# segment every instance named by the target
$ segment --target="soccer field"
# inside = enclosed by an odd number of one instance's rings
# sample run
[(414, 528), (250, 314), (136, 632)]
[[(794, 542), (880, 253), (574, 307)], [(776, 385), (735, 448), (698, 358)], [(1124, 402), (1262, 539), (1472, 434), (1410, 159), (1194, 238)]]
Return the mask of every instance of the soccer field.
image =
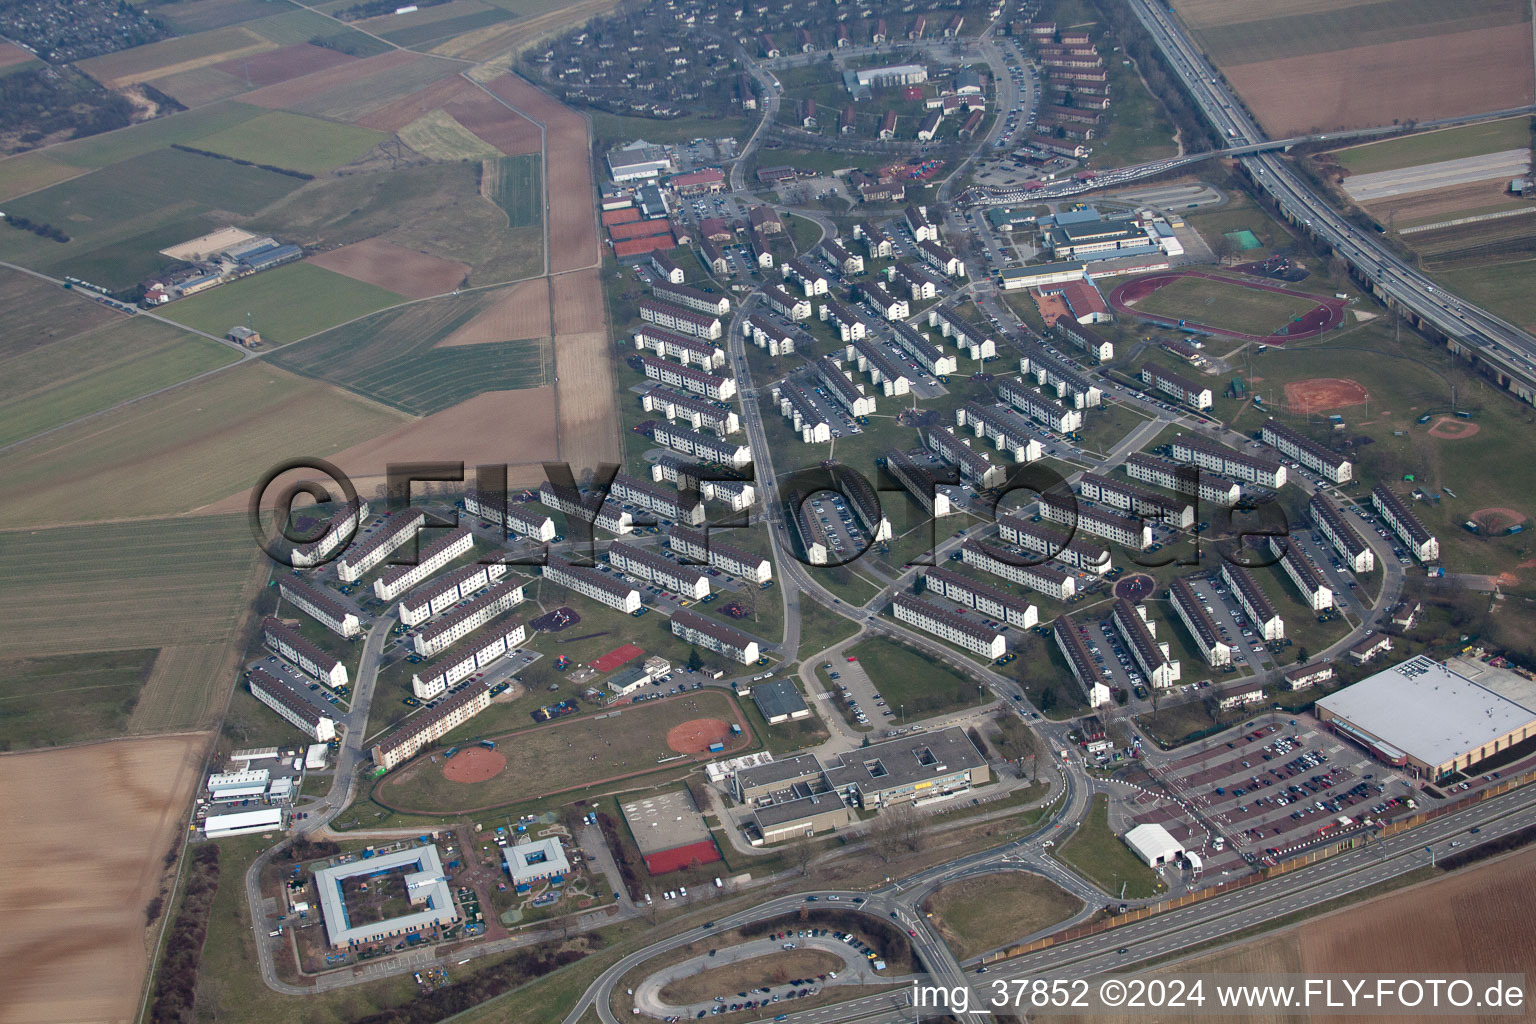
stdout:
[(1252, 335), (1267, 335), (1284, 327), (1293, 319), (1316, 307), (1319, 300), (1248, 288), (1225, 282), (1186, 276), (1176, 280), (1138, 301), (1134, 307), (1137, 311), (1196, 322), (1213, 327)]

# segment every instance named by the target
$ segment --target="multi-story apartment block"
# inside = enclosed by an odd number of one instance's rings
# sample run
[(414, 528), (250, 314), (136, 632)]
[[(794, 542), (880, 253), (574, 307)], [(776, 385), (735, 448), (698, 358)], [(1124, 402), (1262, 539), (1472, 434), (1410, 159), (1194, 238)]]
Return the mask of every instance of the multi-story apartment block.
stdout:
[(891, 258), (894, 252), (894, 242), (889, 234), (869, 221), (863, 221), (854, 225), (852, 232), (854, 239), (861, 242), (868, 258)]
[(761, 655), (758, 640), (719, 621), (702, 614), (684, 609), (675, 611), (671, 619), (671, 631), (686, 642), (706, 649), (742, 664), (751, 664), (757, 661)]
[(1334, 593), (1297, 544), (1291, 543), (1288, 538), (1270, 536), (1269, 547), (1272, 554), (1279, 558), (1282, 569), (1296, 587), (1304, 602), (1314, 611), (1322, 611), (1334, 606)]
[(1038, 610), (1036, 606), (1015, 595), (941, 567), (928, 567), (920, 571), (927, 590), (976, 610), (981, 614), (1019, 628), (1034, 628), (1038, 621)]
[(721, 294), (695, 288), (685, 285), (658, 282), (652, 286), (652, 292), (659, 299), (699, 312), (723, 317), (730, 312), (731, 306), (729, 298)]
[(1150, 619), (1145, 605), (1134, 604), (1127, 599), (1119, 598), (1114, 603), (1112, 617), (1115, 626), (1148, 681), (1159, 689), (1166, 688), (1181, 678), (1180, 661), (1170, 659), (1168, 641), (1157, 641), (1155, 633), (1155, 621)]
[(759, 584), (765, 583), (772, 578), (772, 563), (767, 557), (730, 544), (704, 532), (674, 525), (667, 536), (671, 550), (680, 556), (700, 564), (706, 564), (723, 572)]
[(458, 527), (421, 548), (414, 565), (391, 565), (373, 583), (374, 594), (379, 600), (388, 602), (423, 582), (450, 563), (473, 549), (474, 543), (472, 534), (467, 527)]
[(1303, 690), (1335, 678), (1334, 665), (1330, 662), (1319, 663), (1315, 662), (1291, 669), (1282, 674), (1284, 684), (1288, 690), (1295, 691)]
[(1286, 468), (1278, 459), (1236, 451), (1209, 440), (1188, 435), (1179, 435), (1170, 442), (1171, 454), (1175, 460), (1235, 479), (1244, 484), (1252, 484), (1274, 489), (1283, 486), (1287, 479)]
[(673, 387), (677, 387), (716, 400), (726, 400), (736, 395), (737, 387), (733, 378), (719, 376), (653, 356), (641, 356), (642, 369), (647, 378)]
[(826, 528), (822, 526), (807, 497), (796, 490), (786, 500), (786, 513), (793, 522), (808, 564), (815, 565), (828, 564), (831, 547)]
[(894, 289), (908, 293), (912, 302), (932, 300), (937, 296), (939, 284), (938, 279), (925, 268), (915, 263), (901, 262), (888, 267), (886, 271), (887, 279)]
[(1082, 429), (1083, 414), (1080, 409), (1067, 406), (1057, 398), (1030, 388), (1021, 381), (1010, 378), (1004, 378), (998, 382), (998, 395), (1011, 406), (1030, 418), (1045, 425), (1057, 433), (1071, 433)]
[(376, 743), (372, 749), (372, 757), (376, 766), (387, 771), (411, 759), (420, 751), (487, 708), (490, 702), (489, 689), (477, 685), (468, 687), (425, 712), (411, 717)]
[(1345, 563), (1356, 573), (1371, 572), (1375, 567), (1375, 556), (1373, 551), (1340, 508), (1326, 495), (1317, 492), (1310, 501), (1309, 508), (1312, 520), (1321, 535), (1327, 538)]
[(991, 658), (1001, 657), (1006, 651), (1006, 640), (1003, 634), (976, 619), (959, 615), (942, 607), (910, 594), (899, 593), (892, 600), (892, 613), (896, 619), (936, 635), (969, 651)]
[(508, 614), (493, 620), (468, 637), (462, 651), (457, 651), (440, 662), (423, 663), (413, 674), (412, 689), (415, 696), (423, 700), (431, 700), (443, 694), (446, 690), (510, 653), (527, 640), (527, 626), (514, 614)]
[(784, 262), (781, 267), (782, 278), (786, 281), (793, 281), (798, 284), (807, 298), (828, 295), (830, 284), (829, 278), (805, 258), (797, 257)]
[(1193, 640), (1195, 646), (1207, 664), (1213, 668), (1220, 668), (1231, 664), (1232, 647), (1221, 639), (1218, 627), (1197, 593), (1185, 578), (1176, 578), (1170, 588), (1170, 599), (1175, 611)]
[(909, 394), (911, 382), (901, 364), (873, 339), (866, 338), (850, 343), (844, 351), (843, 359), (855, 360), (859, 370), (868, 373), (872, 383), (881, 388), (881, 393), (889, 398)]
[(712, 340), (722, 338), (722, 326), (718, 315), (702, 313), (646, 296), (638, 300), (639, 312), (642, 319), (661, 328), (687, 335)]
[(1142, 369), (1140, 377), (1142, 381), (1172, 397), (1175, 401), (1199, 410), (1210, 408), (1213, 402), (1212, 392), (1209, 387), (1190, 380), (1185, 376), (1154, 363), (1148, 363)]
[(332, 514), (325, 532), (313, 542), (295, 547), (291, 553), (291, 564), (296, 568), (308, 568), (322, 563), (360, 530), (363, 522), (369, 516), (369, 505), (366, 499), (358, 496), (346, 502)]
[(876, 401), (875, 396), (865, 394), (862, 386), (854, 381), (828, 356), (821, 356), (813, 363), (816, 375), (825, 387), (827, 392), (852, 417), (871, 415), (875, 411)]
[(247, 683), (253, 696), (317, 742), (328, 742), (336, 737), (334, 719), (309, 700), (307, 694), (302, 693), (283, 680), (258, 666), (246, 672)]
[(750, 508), (755, 502), (756, 493), (754, 485), (744, 480), (734, 479), (711, 479), (716, 476), (727, 477), (733, 473), (724, 467), (709, 465), (671, 453), (663, 453), (651, 466), (651, 480), (656, 483), (671, 483), (680, 490), (697, 490), (706, 501), (717, 501), (734, 511)]
[(976, 402), (968, 402), (956, 410), (956, 424), (960, 427), (969, 426), (977, 437), (984, 437), (992, 442), (998, 450), (1007, 453), (1017, 462), (1032, 462), (1043, 457), (1045, 448), (1038, 438), (1029, 436), (1028, 428), (1003, 407), (982, 405)]
[(408, 508), (381, 522), (372, 537), (347, 549), (337, 561), (337, 577), (344, 582), (354, 582), (387, 559), (394, 551), (415, 539), (426, 520), (425, 512), (417, 508)]
[(1226, 560), (1222, 567), (1222, 575), (1258, 634), (1266, 641), (1284, 639), (1284, 622), (1251, 572), (1246, 568)]
[(773, 385), (770, 393), (779, 405), (781, 415), (790, 420), (794, 429), (801, 437), (804, 443), (817, 443), (831, 441), (831, 425), (821, 407), (816, 403), (807, 390), (798, 380), (786, 379)]
[(919, 242), (928, 241), (936, 241), (938, 237), (938, 229), (929, 218), (925, 206), (907, 206), (904, 211), (905, 224), (914, 239)]
[(1272, 419), (1263, 424), (1261, 434), (1262, 440), (1275, 448), (1284, 456), (1322, 476), (1334, 483), (1343, 483), (1352, 479), (1352, 461), (1286, 425)]
[(618, 610), (632, 614), (642, 607), (641, 591), (628, 582), (594, 568), (573, 565), (565, 558), (552, 555), (542, 570), (543, 577), (550, 582)]
[(1098, 363), (1110, 362), (1114, 357), (1114, 347), (1111, 341), (1087, 325), (1081, 324), (1069, 317), (1063, 317), (1056, 322), (1056, 328), (1062, 337), (1082, 350)]
[(684, 494), (676, 488), (663, 487), (654, 482), (620, 472), (615, 474), (609, 489), (609, 499), (629, 503), (663, 518), (694, 525), (704, 523), (706, 516), (702, 501)]
[(539, 489), (539, 500), (544, 505), (561, 511), (570, 523), (587, 523), (616, 535), (623, 535), (633, 531), (633, 517), (622, 508), (621, 504), (611, 499), (599, 499), (597, 495), (585, 496), (571, 489), (545, 482)]
[(1151, 526), (1140, 519), (1122, 516), (1102, 506), (1091, 506), (1078, 502), (1069, 495), (1062, 495), (1047, 491), (1040, 499), (1041, 514), (1045, 519), (1075, 527), (1079, 531), (1101, 537), (1135, 550), (1146, 550), (1152, 543)]
[(693, 600), (699, 600), (710, 593), (709, 576), (697, 569), (674, 562), (658, 552), (624, 543), (616, 542), (609, 547), (608, 558), (611, 565), (632, 578), (656, 585), (666, 591), (678, 593)]
[(667, 358), (674, 359), (686, 366), (695, 365), (704, 370), (714, 370), (724, 365), (725, 353), (712, 341), (686, 335), (656, 327), (643, 327), (635, 331), (634, 338), (635, 348), (642, 351), (649, 350)]
[(1382, 518), (1417, 559), (1425, 563), (1439, 558), (1438, 540), (1431, 534), (1405, 502), (1383, 482), (1376, 485), (1372, 491), (1372, 503)]
[(958, 364), (955, 356), (946, 354), (939, 346), (929, 341), (927, 337), (908, 324), (904, 323), (896, 323), (893, 327), (894, 340), (899, 347), (932, 376), (938, 377), (956, 372)]
[(822, 243), (821, 248), (826, 257), (838, 270), (841, 275), (848, 276), (862, 274), (865, 268), (863, 255), (851, 252), (837, 239), (829, 239)]
[(1158, 521), (1180, 529), (1188, 529), (1195, 524), (1195, 510), (1193, 504), (1183, 499), (1169, 497), (1126, 481), (1085, 471), (1080, 478), (1079, 491), (1083, 497), (1133, 514), (1144, 519)]
[(889, 540), (892, 535), (892, 529), (888, 519), (884, 515), (875, 489), (861, 474), (842, 472), (834, 467), (833, 477), (840, 491), (844, 495), (862, 530), (870, 536), (872, 542), (877, 543)]
[(985, 331), (962, 318), (958, 312), (950, 307), (937, 307), (929, 310), (928, 323), (930, 327), (938, 327), (943, 336), (950, 339), (974, 361), (994, 357), (996, 353), (995, 340)]
[(266, 617), (262, 622), (263, 641), (270, 650), (296, 665), (304, 671), (332, 687), (345, 686), (348, 682), (348, 672), (346, 666), (339, 660), (302, 635), (298, 630), (273, 617)]
[(830, 299), (819, 308), (819, 319), (837, 328), (841, 340), (845, 343), (864, 338), (869, 334), (869, 322), (858, 310), (837, 300)]
[(812, 305), (808, 298), (792, 295), (784, 289), (776, 285), (767, 285), (763, 290), (764, 297), (770, 309), (776, 313), (792, 321), (806, 320), (812, 316)]
[(856, 286), (861, 301), (885, 320), (905, 320), (910, 314), (910, 304), (907, 298), (894, 296), (876, 281), (862, 282)]
[(309, 615), (334, 632), (348, 638), (358, 636), (361, 632), (361, 624), (357, 614), (321, 590), (290, 576), (280, 577), (279, 590), (282, 598)]
[(480, 594), (440, 617), (429, 621), (418, 629), (413, 642), (415, 653), (423, 657), (435, 656), (488, 622), (510, 610), (524, 599), (524, 587), (521, 581), (502, 579), (489, 584)]
[(670, 420), (682, 419), (696, 430), (708, 428), (722, 435), (732, 434), (742, 429), (735, 408), (727, 403), (713, 401), (681, 390), (657, 386), (650, 389), (640, 396), (643, 408), (647, 411), (660, 413)]
[(1083, 409), (1101, 406), (1103, 392), (1088, 379), (1080, 369), (1066, 360), (1057, 358), (1038, 346), (1026, 344), (1020, 362), (1020, 372), (1034, 377), (1039, 385), (1051, 387), (1059, 397), (1075, 408)]
[(916, 461), (904, 451), (894, 450), (886, 454), (886, 468), (892, 476), (932, 518), (941, 518), (961, 511), (950, 500), (930, 468)]
[(686, 271), (666, 253), (661, 251), (655, 251), (649, 255), (649, 262), (651, 267), (663, 282), (680, 285), (686, 280)]
[(1182, 495), (1190, 494), (1192, 486), (1200, 501), (1227, 507), (1235, 505), (1241, 497), (1241, 486), (1232, 480), (1196, 466), (1180, 464), (1143, 453), (1135, 453), (1128, 457), (1124, 468), (1131, 479), (1172, 490)]
[[(742, 322), (744, 337), (749, 338), (760, 348), (766, 349), (770, 356), (776, 357), (795, 353), (795, 336), (786, 325), (767, 315), (755, 313), (750, 315)], [(807, 317), (809, 314), (809, 307), (807, 303)]]
[(1090, 708), (1097, 708), (1108, 704), (1112, 698), (1112, 694), (1102, 671), (1094, 660), (1082, 629), (1068, 613), (1057, 617), (1052, 627), (1053, 636), (1058, 648), (1067, 662)]
[(1053, 559), (1080, 571), (1094, 575), (1102, 575), (1112, 569), (1111, 554), (1107, 547), (1080, 536), (1070, 536), (1046, 525), (1003, 513), (998, 516), (999, 537), (1006, 542), (1016, 545), (1035, 556)]
[(416, 626), (434, 616), (445, 612), (506, 575), (507, 567), (501, 563), (485, 563), (465, 566), (418, 588), (402, 599), (398, 607), (401, 622), (408, 626)]
[(1058, 601), (1067, 601), (1076, 595), (1076, 577), (1048, 564), (1028, 564), (1039, 560), (1036, 555), (1022, 553), (969, 538), (963, 544), (961, 550), (963, 563), (1039, 592)]
[(717, 462), (738, 470), (752, 461), (750, 446), (746, 443), (706, 434), (668, 422), (663, 423), (657, 422), (652, 429), (652, 437), (658, 443), (679, 452), (703, 460)]
[(948, 249), (935, 241), (924, 240), (917, 243), (917, 255), (926, 263), (945, 275), (958, 278), (964, 278), (967, 272), (964, 262)]
[(1001, 485), (1006, 476), (1006, 470), (1000, 465), (992, 463), (986, 453), (974, 449), (950, 427), (932, 428), (927, 433), (926, 442), (929, 449), (959, 470), (962, 481), (978, 489), (985, 489)]
[(556, 532), (552, 518), (530, 503), (508, 502), (505, 496), (470, 488), (466, 492), (464, 503), (466, 513), (504, 528), (512, 537), (523, 537), (547, 543), (555, 538)]

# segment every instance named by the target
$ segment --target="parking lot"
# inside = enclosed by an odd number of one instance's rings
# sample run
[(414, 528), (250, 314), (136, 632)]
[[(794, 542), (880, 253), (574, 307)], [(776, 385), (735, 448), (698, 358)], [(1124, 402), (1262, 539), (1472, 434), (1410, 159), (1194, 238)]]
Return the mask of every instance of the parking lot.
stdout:
[(270, 655), (247, 663), (247, 669), (260, 667), (277, 678), (289, 684), (321, 712), (335, 719), (351, 709), (348, 701), (349, 689), (338, 692), (325, 685), (277, 655)]
[(825, 662), (822, 667), (826, 670), (834, 686), (839, 688), (832, 698), (847, 707), (847, 715), (860, 725), (869, 725), (878, 728), (894, 728), (903, 723), (896, 721), (900, 710), (887, 706), (876, 685), (870, 678), (861, 663), (849, 656), (844, 656), (835, 662)]
[(834, 561), (862, 551), (869, 541), (869, 536), (857, 522), (840, 494), (832, 491), (817, 491), (808, 497), (807, 514), (814, 516), (827, 536), (830, 553)]

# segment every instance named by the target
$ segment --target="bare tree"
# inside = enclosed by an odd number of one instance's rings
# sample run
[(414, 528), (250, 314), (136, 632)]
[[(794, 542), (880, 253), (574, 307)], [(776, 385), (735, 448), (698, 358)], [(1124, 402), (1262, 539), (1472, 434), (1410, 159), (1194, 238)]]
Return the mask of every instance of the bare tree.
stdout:
[(899, 854), (903, 844), (900, 828), (900, 823), (894, 815), (883, 809), (871, 823), (868, 832), (868, 841), (870, 849), (884, 863), (888, 863)]
[(803, 876), (808, 876), (810, 863), (814, 860), (816, 851), (809, 837), (798, 842), (791, 848), (790, 853), (793, 862)]

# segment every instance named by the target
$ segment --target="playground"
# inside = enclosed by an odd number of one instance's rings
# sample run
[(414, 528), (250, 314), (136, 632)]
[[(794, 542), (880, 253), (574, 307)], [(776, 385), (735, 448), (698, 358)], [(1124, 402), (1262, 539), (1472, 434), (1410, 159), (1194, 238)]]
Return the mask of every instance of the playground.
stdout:
[(1153, 577), (1143, 574), (1137, 574), (1120, 579), (1114, 585), (1113, 591), (1116, 598), (1122, 598), (1135, 602), (1140, 602), (1151, 596), (1155, 588), (1155, 581)]
[(1251, 279), (1234, 278), (1201, 272), (1191, 271), (1143, 275), (1118, 286), (1109, 296), (1109, 305), (1121, 313), (1165, 326), (1271, 344), (1314, 337), (1344, 322), (1345, 301), (1328, 299)]

